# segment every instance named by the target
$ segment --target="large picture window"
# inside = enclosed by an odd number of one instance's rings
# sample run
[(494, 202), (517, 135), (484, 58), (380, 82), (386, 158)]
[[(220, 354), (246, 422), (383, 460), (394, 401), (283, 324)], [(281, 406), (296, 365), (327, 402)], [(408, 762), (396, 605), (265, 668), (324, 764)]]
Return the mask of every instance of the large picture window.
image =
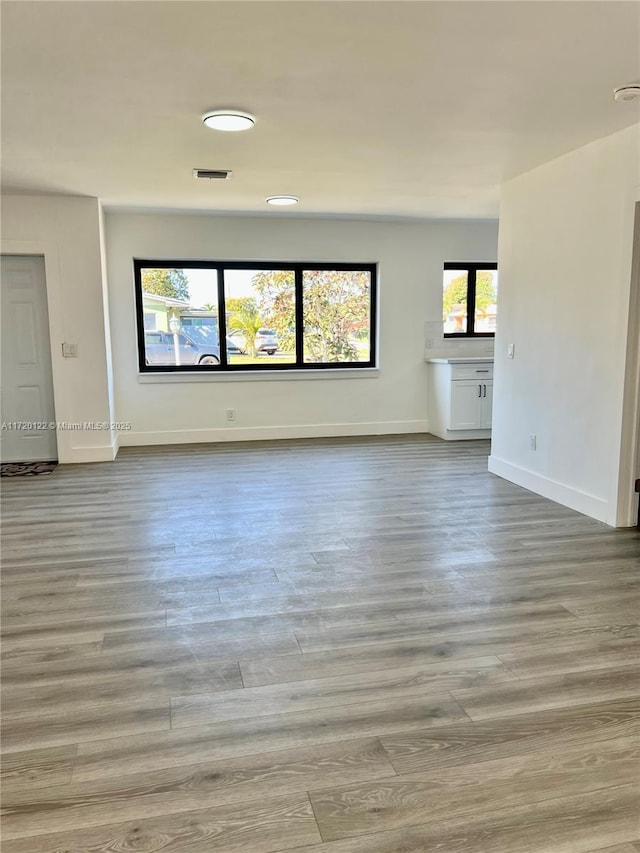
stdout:
[(134, 260), (139, 364), (140, 372), (193, 371), (227, 371), (347, 368), (372, 367), (376, 365), (375, 335), (376, 311), (376, 264), (324, 264)]
[(490, 337), (495, 336), (498, 276), (496, 263), (460, 263), (448, 262), (444, 264), (443, 282), (443, 327), (445, 337), (459, 336)]

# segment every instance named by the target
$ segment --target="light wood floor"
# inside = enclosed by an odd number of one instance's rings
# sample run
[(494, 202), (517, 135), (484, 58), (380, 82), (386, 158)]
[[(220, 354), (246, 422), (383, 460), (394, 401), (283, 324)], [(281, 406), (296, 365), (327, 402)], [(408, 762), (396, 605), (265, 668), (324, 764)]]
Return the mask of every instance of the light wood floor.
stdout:
[(114, 464), (59, 467), (52, 476), (4, 480), (3, 675), (4, 688), (3, 853), (270, 853), (639, 853), (638, 794), (640, 746), (634, 735), (638, 706), (638, 531), (610, 529), (486, 473), (487, 442), (449, 443), (420, 437), (123, 450)]

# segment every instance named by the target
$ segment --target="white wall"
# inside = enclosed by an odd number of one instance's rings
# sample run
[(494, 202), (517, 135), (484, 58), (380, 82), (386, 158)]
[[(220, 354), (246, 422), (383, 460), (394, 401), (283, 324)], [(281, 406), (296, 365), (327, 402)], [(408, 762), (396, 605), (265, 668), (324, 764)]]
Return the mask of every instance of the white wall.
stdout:
[[(629, 310), (634, 209), (638, 195), (640, 154), (638, 125), (577, 150), (509, 182), (502, 187), (498, 260), (500, 269), (499, 319), (495, 345), (495, 380), (491, 470), (519, 484), (611, 524), (622, 523), (618, 511), (618, 487)], [(537, 434), (537, 451), (529, 449), (529, 434)], [(507, 344), (515, 343), (515, 359), (507, 359)]]
[[(443, 261), (450, 260), (496, 260), (497, 224), (492, 222), (409, 224), (372, 221), (167, 214), (113, 213), (105, 215), (116, 412), (118, 420), (132, 422), (132, 432), (121, 434), (120, 444), (141, 444), (333, 435), (417, 432), (428, 431), (426, 368), (424, 361), (424, 323), (441, 319)], [(153, 259), (275, 260), (379, 262), (380, 371), (370, 374), (277, 375), (271, 378), (230, 375), (220, 377), (200, 376), (189, 382), (182, 377), (139, 377), (137, 367), (132, 261), (133, 257)], [(225, 411), (231, 407), (238, 413), (235, 425), (226, 422)]]
[[(56, 420), (70, 423), (96, 422), (109, 423), (113, 421), (109, 390), (109, 366), (104, 295), (105, 284), (101, 259), (100, 208), (98, 199), (60, 196), (2, 196), (2, 254), (44, 254), (50, 327)], [(83, 462), (112, 460), (117, 450), (115, 434), (109, 429), (104, 431), (80, 430), (57, 430), (59, 462)], [(62, 358), (61, 345), (64, 341), (78, 344), (78, 358)]]

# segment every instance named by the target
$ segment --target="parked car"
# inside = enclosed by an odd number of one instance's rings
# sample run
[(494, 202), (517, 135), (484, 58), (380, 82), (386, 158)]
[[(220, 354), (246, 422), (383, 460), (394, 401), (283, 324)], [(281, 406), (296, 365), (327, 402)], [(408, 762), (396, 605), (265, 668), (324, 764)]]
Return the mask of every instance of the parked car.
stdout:
[(244, 354), (246, 350), (246, 336), (239, 330), (231, 330), (227, 338), (227, 342), (228, 352), (232, 352), (229, 348), (230, 341), (235, 350), (234, 354)]
[(239, 345), (239, 342), (234, 339), (234, 337), (228, 335), (226, 337), (227, 355), (235, 355), (242, 354), (243, 352)]
[(278, 347), (277, 335), (276, 335), (275, 331), (262, 328), (258, 330), (255, 340), (257, 352), (265, 352), (270, 355), (273, 355), (276, 351)]
[[(255, 340), (256, 353), (266, 353), (272, 355), (278, 350), (278, 343), (275, 331), (262, 328), (256, 333)], [(246, 335), (240, 330), (232, 330), (227, 340), (230, 338), (241, 353), (246, 353), (247, 348), (246, 343)]]
[[(183, 326), (183, 332), (192, 342), (201, 347), (215, 347), (219, 352), (219, 340), (217, 323), (213, 324), (208, 323), (191, 326)], [(227, 335), (226, 340), (228, 354), (239, 354), (240, 350), (235, 341)]]
[[(215, 338), (210, 341), (195, 342), (182, 333), (177, 333), (179, 360), (180, 365), (220, 365), (220, 350), (219, 343), (215, 343)], [(177, 365), (176, 353), (175, 342), (173, 333), (161, 331), (145, 331), (145, 357), (147, 365)]]

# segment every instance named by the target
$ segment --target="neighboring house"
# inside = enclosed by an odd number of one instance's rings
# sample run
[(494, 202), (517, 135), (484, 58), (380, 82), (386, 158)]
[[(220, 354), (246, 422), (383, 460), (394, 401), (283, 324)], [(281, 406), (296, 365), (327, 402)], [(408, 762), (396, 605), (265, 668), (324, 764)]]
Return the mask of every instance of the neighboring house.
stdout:
[(182, 327), (209, 326), (215, 326), (217, 329), (218, 321), (218, 314), (216, 310), (195, 309), (188, 307), (186, 310), (182, 309), (179, 313)]
[[(466, 304), (456, 304), (445, 318), (444, 325), (444, 333), (460, 333), (464, 331), (466, 319), (466, 314), (467, 308)], [(496, 303), (487, 306), (485, 310), (478, 309), (476, 312), (475, 331), (479, 333), (495, 332), (496, 328), (496, 316), (497, 312)]]
[(189, 311), (189, 303), (185, 301), (143, 292), (143, 303), (144, 327), (146, 331), (169, 331), (169, 320), (170, 316), (177, 314), (182, 317), (182, 311)]

